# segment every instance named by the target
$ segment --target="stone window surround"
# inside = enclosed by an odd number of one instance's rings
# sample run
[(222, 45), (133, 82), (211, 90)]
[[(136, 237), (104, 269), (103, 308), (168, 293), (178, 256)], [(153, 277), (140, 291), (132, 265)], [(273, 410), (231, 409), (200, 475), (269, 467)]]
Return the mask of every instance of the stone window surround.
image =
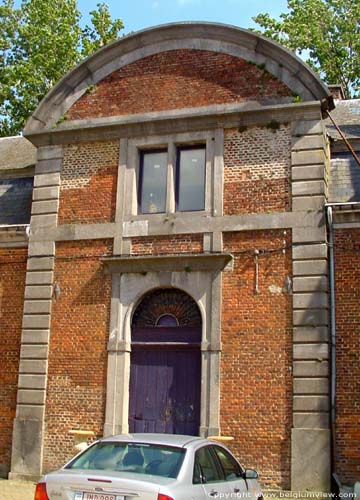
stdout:
[[(138, 210), (138, 185), (140, 165), (140, 152), (144, 150), (167, 149), (168, 153), (167, 185), (166, 206), (166, 214), (176, 214), (181, 217), (184, 214), (209, 214), (218, 215), (214, 206), (214, 198), (212, 193), (212, 189), (214, 176), (214, 160), (217, 137), (215, 131), (207, 131), (156, 136), (149, 136), (129, 140), (126, 158), (125, 193), (124, 219), (138, 220), (150, 218), (160, 214), (141, 214)], [(205, 182), (205, 211), (188, 212), (177, 212), (175, 206), (175, 178), (177, 147), (179, 146), (198, 145), (205, 145), (206, 151)]]

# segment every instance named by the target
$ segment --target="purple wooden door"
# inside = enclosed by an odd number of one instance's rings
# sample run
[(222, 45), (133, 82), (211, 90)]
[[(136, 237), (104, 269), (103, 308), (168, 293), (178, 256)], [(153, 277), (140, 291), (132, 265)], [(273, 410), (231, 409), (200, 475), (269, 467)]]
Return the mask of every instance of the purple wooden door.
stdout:
[[(162, 342), (156, 343), (143, 342), (148, 336), (154, 340), (154, 329), (142, 329), (135, 338), (141, 338), (142, 342), (133, 342), (133, 350), (131, 356), (130, 387), (129, 432), (152, 432), (199, 435), (200, 413), (200, 396), (201, 364), (200, 349), (190, 342), (175, 345), (170, 345), (164, 342), (165, 329), (161, 329)], [(184, 329), (178, 327), (176, 333), (177, 339), (183, 329), (183, 338), (189, 339), (189, 329)], [(173, 333), (171, 327), (167, 333), (173, 341)]]

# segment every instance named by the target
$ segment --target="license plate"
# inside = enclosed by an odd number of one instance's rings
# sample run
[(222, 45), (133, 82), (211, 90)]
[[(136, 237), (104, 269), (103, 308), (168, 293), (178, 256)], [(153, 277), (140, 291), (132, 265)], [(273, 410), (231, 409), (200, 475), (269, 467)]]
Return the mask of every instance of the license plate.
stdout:
[(104, 493), (93, 493), (83, 492), (85, 493), (80, 492), (76, 492), (75, 495), (74, 500), (125, 500), (125, 496), (121, 495), (116, 495)]

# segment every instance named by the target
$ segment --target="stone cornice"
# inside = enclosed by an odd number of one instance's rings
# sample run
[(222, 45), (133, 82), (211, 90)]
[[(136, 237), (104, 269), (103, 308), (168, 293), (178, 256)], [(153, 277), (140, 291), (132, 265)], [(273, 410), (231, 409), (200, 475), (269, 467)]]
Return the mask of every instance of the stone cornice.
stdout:
[(101, 140), (117, 139), (123, 137), (137, 137), (141, 136), (170, 134), (220, 128), (227, 128), (256, 125), (265, 125), (271, 121), (286, 122), (305, 118), (317, 120), (321, 119), (321, 104), (318, 100), (304, 103), (288, 103), (263, 105), (257, 102), (205, 106), (196, 108), (187, 108), (168, 111), (81, 120), (64, 122), (57, 127), (27, 133), (27, 138), (37, 146), (56, 145)]

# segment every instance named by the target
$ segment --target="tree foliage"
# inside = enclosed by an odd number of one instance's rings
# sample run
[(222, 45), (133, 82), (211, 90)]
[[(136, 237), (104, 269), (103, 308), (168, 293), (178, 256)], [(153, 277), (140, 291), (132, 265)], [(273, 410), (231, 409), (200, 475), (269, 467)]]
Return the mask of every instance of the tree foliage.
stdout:
[(275, 40), (301, 55), (305, 55), (309, 64), (328, 84), (341, 83), (348, 97), (359, 93), (360, 77), (360, 0), (288, 0), (288, 12), (281, 14), (279, 20), (274, 19), (268, 13), (260, 14), (253, 18), (256, 23), (260, 25), (262, 34)]
[(82, 28), (80, 24), (81, 16), (75, 0), (22, 0), (20, 7), (15, 9), (14, 0), (3, 0), (0, 6), (0, 136), (18, 134), (41, 99), (58, 80), (81, 60), (102, 46), (118, 38), (119, 32), (124, 26), (120, 19), (112, 20), (108, 6), (102, 3), (97, 4), (97, 9), (90, 13), (91, 24)]

